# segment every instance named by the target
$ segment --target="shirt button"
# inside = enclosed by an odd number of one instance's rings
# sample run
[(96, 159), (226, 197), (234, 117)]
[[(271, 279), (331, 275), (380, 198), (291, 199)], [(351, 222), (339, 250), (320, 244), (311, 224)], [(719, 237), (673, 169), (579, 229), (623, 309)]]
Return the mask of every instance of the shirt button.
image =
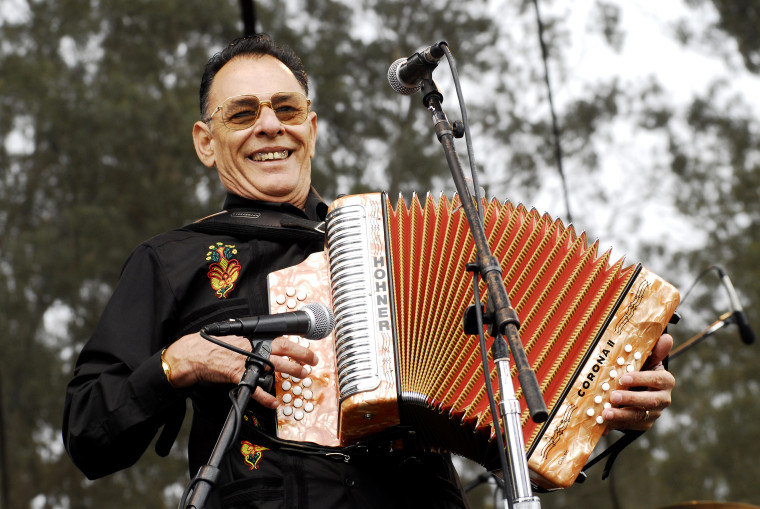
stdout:
[(355, 482), (352, 478), (348, 477), (346, 477), (344, 481), (344, 484), (348, 487), (354, 487), (356, 483)]

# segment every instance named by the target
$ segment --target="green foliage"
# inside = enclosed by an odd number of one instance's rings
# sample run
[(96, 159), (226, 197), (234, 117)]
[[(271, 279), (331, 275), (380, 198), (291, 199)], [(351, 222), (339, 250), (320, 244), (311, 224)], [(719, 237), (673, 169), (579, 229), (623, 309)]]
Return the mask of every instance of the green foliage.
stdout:
[[(207, 170), (196, 162), (189, 134), (197, 113), (198, 71), (208, 57), (212, 41), (234, 37), (236, 26), (210, 20), (203, 2), (55, 2), (31, 2), (22, 23), (0, 25), (3, 48), (0, 57), (0, 109), (4, 133), (23, 132), (23, 143), (3, 143), (0, 158), (1, 183), (2, 279), (0, 326), (9, 333), (0, 346), (0, 357), (14, 361), (4, 363), (0, 371), (4, 419), (3, 468), (8, 474), (7, 507), (28, 507), (31, 499), (45, 500), (44, 508), (68, 503), (70, 507), (91, 507), (108, 492), (134, 507), (156, 506), (161, 487), (186, 478), (182, 457), (155, 470), (146, 484), (147, 470), (140, 469), (93, 484), (86, 483), (61, 450), (60, 439), (63, 391), (72, 366), (72, 355), (90, 332), (129, 251), (141, 240), (197, 217), (209, 207), (195, 195), (199, 187), (217, 188)], [(44, 328), (53, 309), (67, 309), (69, 318)], [(236, 19), (233, 3), (217, 7), (221, 19)]]

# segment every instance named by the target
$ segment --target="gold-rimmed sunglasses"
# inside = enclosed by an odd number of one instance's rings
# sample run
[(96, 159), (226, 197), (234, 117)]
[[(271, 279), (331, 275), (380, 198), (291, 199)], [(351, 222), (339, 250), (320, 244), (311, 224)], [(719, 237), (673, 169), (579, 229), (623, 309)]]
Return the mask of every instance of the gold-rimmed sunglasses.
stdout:
[(217, 112), (221, 112), (222, 123), (228, 128), (234, 130), (240, 130), (245, 129), (253, 125), (259, 117), (263, 106), (267, 105), (272, 108), (276, 116), (281, 123), (288, 125), (300, 125), (307, 119), (310, 108), (310, 101), (304, 94), (297, 92), (278, 92), (271, 95), (270, 100), (261, 100), (255, 95), (240, 95), (229, 97), (204, 120), (207, 124)]

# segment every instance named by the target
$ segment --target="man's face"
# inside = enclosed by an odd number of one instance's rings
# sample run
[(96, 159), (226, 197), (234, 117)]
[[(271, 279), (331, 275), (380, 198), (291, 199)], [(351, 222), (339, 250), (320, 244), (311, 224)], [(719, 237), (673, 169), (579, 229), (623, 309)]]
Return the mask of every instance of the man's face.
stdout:
[[(209, 167), (215, 165), (222, 183), (227, 190), (244, 198), (277, 202), (287, 202), (303, 208), (310, 188), (311, 159), (314, 154), (317, 129), (316, 113), (310, 112), (304, 123), (297, 125), (287, 125), (280, 122), (270, 107), (266, 105), (262, 107), (258, 118), (252, 126), (239, 130), (231, 130), (224, 125), (219, 112), (214, 115), (208, 125), (202, 122), (195, 123), (193, 135), (199, 158)], [(271, 56), (235, 58), (223, 66), (216, 75), (209, 91), (209, 115), (229, 97), (245, 94), (257, 95), (261, 100), (269, 100), (272, 94), (278, 92), (304, 92), (292, 72), (278, 60)]]

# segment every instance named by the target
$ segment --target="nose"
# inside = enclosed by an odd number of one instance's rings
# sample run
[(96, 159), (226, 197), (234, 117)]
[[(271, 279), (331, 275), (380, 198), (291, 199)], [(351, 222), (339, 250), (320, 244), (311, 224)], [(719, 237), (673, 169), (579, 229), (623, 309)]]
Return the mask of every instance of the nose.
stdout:
[(261, 134), (269, 136), (275, 136), (281, 133), (283, 129), (282, 124), (276, 115), (272, 107), (271, 102), (267, 101), (261, 101), (260, 106), (259, 118), (257, 119), (254, 127), (256, 134)]

